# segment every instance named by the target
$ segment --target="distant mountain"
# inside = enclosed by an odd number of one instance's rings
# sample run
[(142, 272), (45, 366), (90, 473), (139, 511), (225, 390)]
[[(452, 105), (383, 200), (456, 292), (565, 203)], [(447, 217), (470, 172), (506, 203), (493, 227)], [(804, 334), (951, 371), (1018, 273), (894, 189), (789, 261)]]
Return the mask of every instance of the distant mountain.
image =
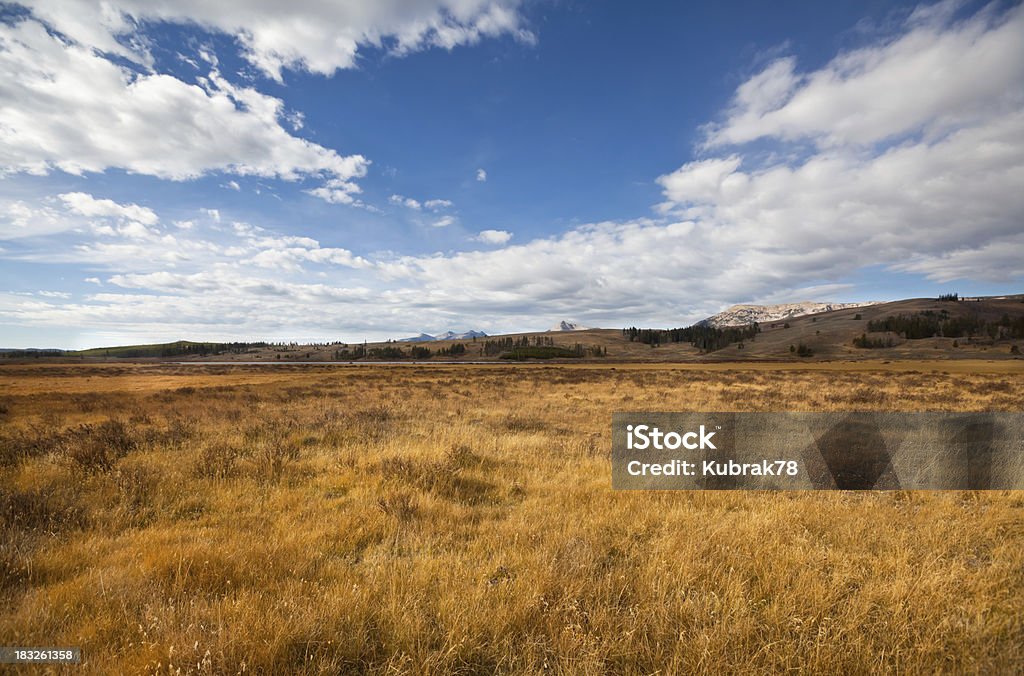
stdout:
[(801, 316), (837, 310), (877, 305), (879, 302), (837, 303), (807, 301), (798, 303), (771, 305), (754, 305), (746, 304), (736, 305), (697, 323), (714, 327), (737, 326), (786, 320)]
[(398, 343), (399, 342), (428, 342), (437, 340), (437, 338), (429, 334), (422, 333), (414, 337), (399, 339)]
[(436, 336), (435, 340), (471, 340), (474, 338), (488, 337), (486, 333), (481, 331), (471, 330), (463, 333), (457, 333), (452, 331), (448, 331), (443, 334)]
[(578, 323), (563, 320), (549, 329), (547, 331), (558, 331), (560, 332), (589, 330), (587, 329), (591, 328)]
[(486, 333), (481, 331), (471, 330), (461, 333), (457, 333), (450, 330), (442, 334), (435, 336), (430, 334), (422, 333), (417, 336), (408, 338), (401, 339), (397, 342), (428, 342), (450, 340), (471, 340), (474, 338), (479, 338), (488, 337)]

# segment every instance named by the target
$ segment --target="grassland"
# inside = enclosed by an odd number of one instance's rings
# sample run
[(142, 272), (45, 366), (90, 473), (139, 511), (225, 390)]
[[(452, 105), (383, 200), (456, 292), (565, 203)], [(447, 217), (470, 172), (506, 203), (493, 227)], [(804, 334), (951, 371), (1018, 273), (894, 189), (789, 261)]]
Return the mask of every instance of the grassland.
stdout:
[(617, 410), (1020, 410), (1024, 389), (1018, 362), (925, 364), (711, 365), (548, 365), (303, 367), (253, 368), (193, 365), (5, 366), (0, 371), (0, 638), (6, 644), (82, 646), (85, 673), (660, 673), (800, 670), (815, 673), (1019, 672), (1024, 666), (1024, 492), (616, 493), (609, 489), (610, 412)]

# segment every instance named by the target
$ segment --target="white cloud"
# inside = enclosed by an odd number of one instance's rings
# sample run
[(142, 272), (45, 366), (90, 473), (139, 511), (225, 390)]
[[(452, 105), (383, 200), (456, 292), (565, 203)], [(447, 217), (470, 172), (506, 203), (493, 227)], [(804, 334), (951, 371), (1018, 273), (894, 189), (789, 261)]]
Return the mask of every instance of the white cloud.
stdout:
[(31, 204), (21, 200), (10, 202), (0, 201), (0, 240), (11, 240), (32, 237), (43, 237), (60, 233), (87, 232), (103, 236), (122, 236), (132, 238), (152, 238), (156, 236), (159, 219), (154, 210), (133, 203), (121, 204), (109, 199), (97, 198), (85, 192), (69, 192)]
[(480, 232), (478, 234), (474, 239), (487, 244), (502, 245), (508, 242), (512, 237), (512, 233), (502, 230), (487, 229)]
[[(536, 312), (564, 313), (586, 308), (592, 317), (638, 316), (644, 321), (675, 325), (713, 312), (732, 302), (800, 300), (804, 293), (835, 293), (844, 287), (838, 282), (870, 266), (920, 274), (941, 283), (963, 278), (1013, 284), (1024, 276), (1024, 190), (1024, 109), (1007, 102), (1024, 100), (1024, 78), (995, 75), (1001, 87), (978, 89), (972, 78), (959, 76), (961, 63), (975, 64), (974, 79), (985, 79), (991, 50), (1008, 59), (1018, 47), (1006, 39), (1007, 26), (1018, 26), (1024, 9), (1016, 7), (1001, 15), (990, 9), (964, 22), (938, 30), (933, 19), (916, 19), (898, 35), (857, 51), (855, 80), (867, 82), (894, 72), (905, 73), (906, 82), (894, 81), (886, 94), (847, 100), (841, 115), (851, 120), (871, 119), (878, 109), (892, 112), (892, 120), (914, 119), (927, 134), (864, 147), (863, 138), (881, 139), (908, 129), (906, 122), (878, 124), (872, 134), (835, 134), (809, 152), (804, 140), (818, 138), (827, 125), (807, 124), (800, 133), (778, 134), (779, 150), (766, 160), (762, 148), (733, 147), (728, 154), (694, 160), (659, 178), (666, 200), (658, 209), (667, 219), (598, 223), (551, 237), (497, 250), (402, 258), (382, 265), (383, 273), (430, 290), (424, 297), (453, 306), (517, 313)], [(735, 98), (745, 110), (774, 110), (792, 103), (794, 82), (837, 82), (834, 62), (819, 72), (794, 76), (790, 62), (781, 62), (740, 86)], [(952, 74), (942, 85), (944, 101), (983, 96), (940, 120), (913, 98), (920, 71), (898, 69), (891, 59), (914, 61), (905, 45), (910, 34), (919, 40), (917, 51), (933, 54), (935, 71)], [(935, 50), (933, 45), (959, 45), (964, 49)], [(836, 121), (836, 130), (855, 128)]]
[(290, 134), (281, 125), (282, 101), (251, 89), (230, 84), (215, 70), (193, 85), (160, 73), (137, 74), (102, 57), (87, 47), (60, 40), (32, 18), (0, 25), (0, 84), (0, 171), (45, 174), (56, 168), (75, 175), (115, 168), (172, 180), (186, 180), (214, 172), (292, 179), (323, 177), (331, 194), (355, 192), (351, 180), (364, 176), (369, 162), (360, 155), (343, 156), (332, 150)]
[(1019, 233), (996, 238), (982, 245), (974, 247), (968, 246), (951, 251), (937, 254), (913, 254), (906, 262), (894, 264), (894, 269), (902, 271), (922, 274), (931, 280), (942, 283), (963, 279), (976, 279), (997, 282), (1024, 278), (1024, 233)]
[(351, 195), (361, 193), (361, 188), (356, 184), (349, 181), (338, 179), (332, 179), (326, 182), (324, 186), (306, 191), (307, 193), (325, 200), (331, 203), (351, 205), (356, 205), (357, 200)]
[[(921, 275), (942, 283), (964, 278), (1012, 284), (1024, 275), (1024, 106), (1024, 77), (1006, 78), (1017, 65), (1001, 63), (997, 89), (961, 76), (962, 64), (974, 64), (974, 79), (984, 80), (992, 51), (1008, 59), (1016, 48), (1003, 38), (1007, 25), (1018, 26), (1023, 11), (1019, 6), (1003, 11), (991, 8), (954, 25), (940, 12), (921, 12), (900, 30), (811, 72), (798, 72), (795, 61), (779, 61), (741, 85), (703, 152), (658, 179), (664, 195), (659, 217), (587, 224), (556, 235), (514, 244), (506, 231), (482, 231), (474, 239), (500, 248), (409, 256), (390, 254), (360, 257), (343, 242), (329, 242), (240, 223), (203, 232), (175, 230), (175, 238), (151, 242), (94, 239), (57, 252), (40, 247), (39, 257), (83, 261), (108, 272), (109, 286), (126, 292), (94, 295), (77, 303), (0, 296), (0, 323), (94, 327), (153, 335), (172, 327), (177, 335), (274, 337), (281, 334), (344, 337), (434, 326), (442, 313), (451, 325), (470, 323), (490, 331), (532, 328), (538, 316), (574, 316), (585, 324), (618, 326), (627, 321), (678, 327), (736, 302), (777, 302), (847, 292), (850, 276), (874, 267)], [(49, 203), (20, 202), (0, 216), (0, 231), (52, 231), (73, 228), (75, 221)], [(937, 85), (943, 101), (963, 103), (921, 105), (917, 81), (931, 72), (895, 63), (919, 64), (916, 54), (931, 54), (933, 72), (950, 74)], [(846, 103), (835, 110), (818, 99), (826, 86)], [(890, 83), (883, 92), (868, 95), (877, 80)], [(866, 94), (850, 97), (846, 86)]]
[(364, 47), (385, 48), (400, 55), (432, 47), (447, 49), (477, 43), (480, 39), (509, 35), (529, 44), (536, 39), (524, 26), (518, 10), (519, 0), (407, 0), (400, 2), (366, 2), (362, 0), (296, 0), (286, 3), (275, 2), (257, 3), (233, 1), (183, 0), (173, 3), (155, 3), (144, 0), (112, 0), (100, 3), (89, 0), (32, 0), (33, 12), (73, 40), (144, 64), (151, 61), (143, 41), (126, 44), (122, 37), (131, 34), (139, 21), (165, 21), (184, 24), (193, 22), (207, 29), (234, 36), (243, 47), (243, 56), (267, 75), (280, 81), (282, 68), (298, 69), (325, 75), (356, 66), (358, 52)]
[[(836, 58), (820, 70), (796, 76), (792, 59), (780, 60), (739, 87), (726, 123), (711, 130), (710, 146), (772, 137), (783, 145), (772, 160), (741, 152), (691, 162), (658, 179), (667, 200), (658, 210), (693, 222), (706, 236), (707, 256), (729, 269), (732, 254), (740, 253), (734, 265), (761, 271), (766, 280), (776, 276), (788, 282), (835, 279), (865, 266), (882, 265), (945, 282), (959, 278), (1006, 282), (1021, 278), (1021, 265), (1010, 262), (1024, 258), (1022, 234), (1024, 165), (1024, 46), (1024, 7), (1018, 6), (1001, 13), (991, 7), (949, 26), (950, 9), (915, 12), (901, 34)], [(807, 151), (801, 143), (808, 138), (817, 142), (817, 150)], [(924, 134), (901, 136), (915, 130)]]
[(145, 225), (156, 225), (160, 219), (152, 209), (134, 204), (119, 204), (109, 199), (98, 199), (89, 194), (81, 192), (72, 192), (58, 195), (59, 199), (64, 202), (71, 211), (80, 215), (88, 217), (103, 217), (135, 222)]
[(920, 9), (912, 15), (903, 32), (883, 41), (841, 54), (818, 71), (798, 74), (793, 57), (780, 58), (740, 87), (723, 123), (708, 127), (708, 147), (743, 143), (766, 137), (788, 141), (811, 139), (823, 146), (872, 143), (911, 133), (923, 132), (932, 136), (989, 118), (995, 112), (1011, 113), (1024, 105), (1021, 89), (1024, 75), (1024, 7), (1018, 5), (1003, 13), (991, 6), (962, 21), (950, 24), (955, 4), (945, 3), (936, 7)]
[(423, 205), (418, 200), (400, 195), (396, 194), (392, 194), (388, 200), (393, 204), (399, 205), (414, 210), (420, 210)]
[(311, 262), (321, 264), (330, 264), (353, 268), (369, 268), (373, 265), (363, 258), (353, 255), (351, 251), (340, 248), (322, 248), (314, 241), (311, 246), (307, 247), (268, 248), (261, 251), (251, 258), (248, 262), (264, 268), (277, 268), (295, 271), (301, 269), (301, 262)]
[(438, 228), (447, 227), (454, 224), (457, 220), (452, 216), (447, 215), (439, 218), (433, 221), (431, 225)]
[(487, 182), (487, 171), (479, 167), (476, 172), (476, 181), (481, 182)]
[(221, 187), (224, 187), (236, 191), (240, 191), (240, 186), (235, 180), (230, 180)]
[(67, 217), (66, 213), (45, 204), (31, 204), (21, 200), (0, 200), (0, 240), (10, 240), (48, 235), (70, 230), (81, 224)]
[(389, 198), (389, 202), (396, 205), (403, 206), (412, 210), (419, 211), (425, 209), (436, 212), (448, 209), (454, 206), (452, 201), (444, 199), (431, 199), (423, 201), (397, 194), (392, 194)]
[(668, 207), (674, 203), (713, 202), (732, 192), (743, 189), (747, 176), (735, 173), (741, 162), (740, 156), (734, 155), (728, 158), (703, 160), (687, 163), (673, 173), (658, 178), (657, 182), (663, 187), (665, 196), (669, 199)]

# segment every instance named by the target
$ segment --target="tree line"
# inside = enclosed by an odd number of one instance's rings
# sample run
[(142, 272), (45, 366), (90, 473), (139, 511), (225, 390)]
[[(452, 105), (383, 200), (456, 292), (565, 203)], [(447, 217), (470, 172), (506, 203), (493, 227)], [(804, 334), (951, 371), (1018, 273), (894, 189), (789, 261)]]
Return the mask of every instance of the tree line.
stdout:
[(532, 347), (555, 347), (554, 339), (549, 336), (533, 336), (532, 339), (528, 336), (523, 336), (517, 339), (510, 337), (485, 340), (482, 347), (482, 354), (485, 356), (498, 356), (516, 349)]
[(946, 309), (939, 312), (927, 310), (918, 313), (897, 315), (867, 322), (867, 332), (888, 332), (895, 333), (909, 340), (914, 340), (935, 337), (947, 337), (952, 338), (986, 336), (994, 340), (1007, 338), (1014, 339), (1024, 338), (1024, 315), (1014, 318), (1005, 313), (999, 321), (987, 321), (975, 315), (952, 317)]
[(595, 357), (599, 358), (607, 356), (607, 348), (595, 345), (589, 347), (578, 342), (571, 347), (557, 346), (552, 343), (544, 345), (528, 345), (515, 347), (499, 356), (503, 359), (522, 361), (528, 359), (578, 358), (589, 357)]
[(708, 324), (697, 324), (681, 328), (665, 329), (643, 329), (632, 327), (622, 329), (623, 335), (633, 342), (639, 342), (656, 347), (662, 344), (687, 342), (705, 352), (710, 352), (722, 349), (733, 343), (741, 343), (747, 340), (754, 340), (760, 329), (757, 323), (744, 326), (726, 327), (715, 327)]
[(423, 345), (411, 345), (408, 351), (396, 345), (390, 345), (368, 348), (363, 345), (342, 348), (333, 352), (333, 358), (338, 361), (350, 361), (366, 358), (392, 360), (412, 359), (421, 360), (431, 359), (435, 356), (450, 357), (458, 357), (467, 353), (467, 346), (462, 343), (455, 343), (448, 347), (433, 350)]

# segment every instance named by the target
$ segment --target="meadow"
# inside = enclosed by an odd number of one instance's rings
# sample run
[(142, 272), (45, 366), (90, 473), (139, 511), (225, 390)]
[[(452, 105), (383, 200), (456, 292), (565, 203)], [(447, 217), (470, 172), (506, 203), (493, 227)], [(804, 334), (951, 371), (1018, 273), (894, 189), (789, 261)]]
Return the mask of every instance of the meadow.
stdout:
[(82, 647), (83, 665), (61, 668), (69, 673), (422, 673), (674, 674), (687, 672), (1008, 673), (1024, 670), (1024, 491), (958, 492), (613, 492), (610, 487), (611, 411), (1022, 410), (1024, 379), (1014, 365), (958, 362), (950, 369), (913, 363), (822, 367), (735, 365), (403, 365), (397, 366), (5, 365), (0, 376), (0, 644)]

